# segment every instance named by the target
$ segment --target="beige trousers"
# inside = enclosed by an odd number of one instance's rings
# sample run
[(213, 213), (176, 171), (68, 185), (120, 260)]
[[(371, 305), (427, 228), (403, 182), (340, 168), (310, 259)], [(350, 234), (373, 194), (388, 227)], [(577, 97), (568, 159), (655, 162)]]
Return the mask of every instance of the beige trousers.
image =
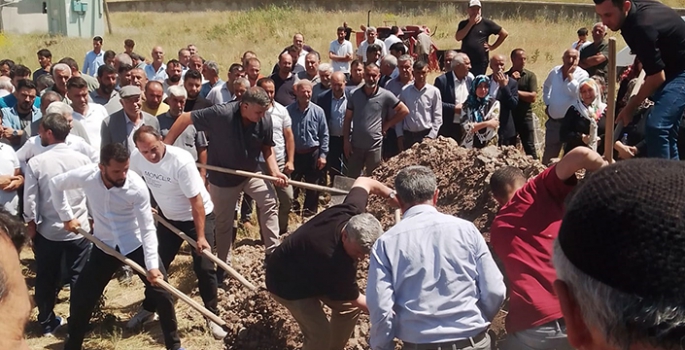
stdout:
[[(273, 294), (271, 294), (274, 299), (287, 308), (298, 323), (303, 334), (304, 340), (302, 350), (343, 350), (349, 339), (357, 322), (360, 313), (360, 309), (354, 307), (348, 302), (334, 301), (324, 297), (320, 298), (309, 298), (297, 300), (285, 300)], [(329, 320), (323, 310), (322, 303), (333, 309)]]
[(210, 184), (209, 192), (214, 205), (214, 211), (216, 219), (215, 237), (218, 257), (230, 265), (231, 259), (230, 253), (233, 241), (233, 222), (235, 218), (235, 207), (242, 191), (255, 200), (259, 215), (260, 230), (267, 255), (272, 253), (280, 242), (279, 235), (278, 212), (276, 197), (273, 188), (260, 179), (251, 178), (234, 187), (220, 187)]

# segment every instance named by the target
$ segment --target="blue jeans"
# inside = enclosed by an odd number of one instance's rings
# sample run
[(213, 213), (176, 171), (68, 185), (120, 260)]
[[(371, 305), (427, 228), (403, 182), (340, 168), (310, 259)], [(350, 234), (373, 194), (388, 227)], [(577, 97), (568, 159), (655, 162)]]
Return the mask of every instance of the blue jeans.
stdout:
[(680, 122), (685, 110), (685, 71), (663, 85), (652, 97), (655, 104), (650, 114), (647, 118), (646, 123), (645, 137), (647, 148), (647, 156), (651, 158), (679, 159), (677, 143)]

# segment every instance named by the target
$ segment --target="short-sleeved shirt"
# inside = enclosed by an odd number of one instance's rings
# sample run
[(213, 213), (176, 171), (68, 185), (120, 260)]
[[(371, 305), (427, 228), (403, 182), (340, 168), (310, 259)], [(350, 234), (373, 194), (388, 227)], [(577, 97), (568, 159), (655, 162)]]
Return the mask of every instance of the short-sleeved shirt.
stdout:
[(365, 189), (357, 187), (352, 189), (343, 203), (326, 209), (301, 226), (281, 243), (270, 256), (267, 261), (266, 274), (266, 286), (270, 292), (286, 300), (296, 300), (314, 297), (327, 297), (333, 300), (345, 301), (356, 300), (360, 294), (356, 279), (357, 266), (354, 259), (348, 255), (344, 249), (342, 239), (342, 229), (352, 217), (365, 212), (368, 196)]
[(274, 81), (275, 93), (274, 100), (284, 106), (289, 105), (296, 101), (294, 90), (294, 83), (299, 80), (296, 73), (293, 72), (287, 79), (282, 79), (277, 73), (270, 76), (270, 78)]
[[(346, 40), (341, 43), (336, 40), (330, 42), (329, 51), (339, 56), (344, 56), (350, 54), (354, 55), (352, 44)], [(345, 73), (349, 73), (350, 67), (350, 62), (345, 62), (331, 61), (331, 66), (335, 72), (340, 71)]]
[(383, 138), (382, 129), (382, 122), (387, 119), (388, 112), (397, 106), (399, 99), (389, 91), (383, 88), (378, 87), (371, 96), (367, 96), (364, 88), (355, 89), (349, 99), (347, 105), (347, 109), (353, 111), (353, 115), (352, 122), (354, 126), (351, 139), (352, 147), (365, 150), (375, 149), (381, 147)]
[[(198, 147), (208, 147), (208, 142), (205, 133), (197, 131), (194, 125), (189, 125), (177, 138), (173, 145), (189, 152), (196, 162), (198, 159)], [(166, 137), (176, 119), (167, 112), (157, 116), (159, 123), (162, 137)]]
[(607, 57), (607, 60), (597, 65), (590, 67), (584, 68), (590, 76), (599, 75), (605, 77), (607, 73), (607, 69), (609, 53), (608, 42), (607, 40), (603, 40), (598, 46), (593, 43), (582, 48), (579, 55), (579, 60), (582, 60), (600, 53)]
[[(0, 142), (0, 175), (7, 175), (14, 176), (16, 169), (20, 169), (20, 164), (17, 156), (12, 146)], [(19, 201), (17, 191), (0, 191), (0, 205), (8, 212), (15, 216), (18, 212), (18, 205)]]
[[(208, 164), (225, 168), (254, 172), (258, 170), (258, 159), (264, 145), (274, 147), (272, 125), (271, 118), (262, 118), (256, 123), (251, 123), (247, 126), (243, 126), (240, 110), (240, 102), (234, 101), (191, 112), (191, 120), (198, 131), (208, 132), (212, 131), (211, 136), (212, 141), (208, 148)], [(240, 176), (227, 174), (209, 170), (209, 183), (219, 187), (234, 187), (240, 185), (247, 178)]]
[[(488, 52), (485, 50), (484, 45), (488, 40), (491, 35), (496, 35), (501, 31), (502, 27), (497, 24), (494, 21), (484, 18), (480, 22), (474, 25), (462, 41), (461, 51), (467, 54), (471, 61), (473, 66), (476, 67), (487, 65), (488, 61)], [(460, 22), (457, 30), (460, 30), (466, 27), (468, 23), (468, 19)]]
[(510, 292), (509, 311), (505, 326), (509, 334), (539, 326), (562, 317), (558, 299), (553, 288), (553, 283), (556, 279), (556, 273), (552, 263), (553, 243), (558, 235), (564, 212), (564, 201), (577, 182), (575, 176), (563, 182), (556, 174), (556, 167), (552, 166), (527, 183), (514, 194), (513, 198), (500, 209), (491, 226), (491, 244), (495, 253), (502, 260), (507, 275), (510, 279), (509, 288)]
[[(531, 71), (524, 68), (520, 73), (520, 77), (517, 82), (518, 84), (518, 91), (531, 92), (538, 92), (537, 76)], [(515, 120), (523, 120), (528, 117), (532, 118), (532, 106), (530, 102), (526, 102), (519, 98), (519, 101), (516, 107), (512, 112), (512, 115)], [(512, 79), (513, 69), (510, 69), (506, 74)]]

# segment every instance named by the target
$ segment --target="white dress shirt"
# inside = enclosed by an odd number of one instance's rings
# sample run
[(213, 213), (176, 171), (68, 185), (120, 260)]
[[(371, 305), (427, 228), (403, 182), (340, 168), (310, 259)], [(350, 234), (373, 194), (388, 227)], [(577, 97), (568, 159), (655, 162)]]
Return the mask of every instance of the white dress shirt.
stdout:
[(75, 111), (72, 113), (73, 119), (78, 121), (82, 124), (86, 131), (91, 145), (97, 150), (100, 150), (101, 142), (101, 136), (100, 131), (103, 120), (109, 115), (105, 106), (94, 103), (88, 103), (88, 105), (85, 116)]
[(454, 74), (455, 98), (455, 104), (463, 104), (467, 99), (469, 95), (470, 86), (470, 82), (472, 82), (474, 78), (473, 74), (469, 72), (465, 78), (460, 80)]
[(449, 342), (473, 337), (486, 330), (505, 299), (506, 289), (501, 272), (497, 267), (482, 235), (472, 223), (450, 215), (439, 213), (435, 207), (428, 205), (417, 205), (407, 210), (399, 223), (378, 238), (371, 251), (367, 290), (367, 304), (369, 308), (371, 325), (370, 344), (373, 350), (394, 350), (393, 338), (417, 344)]
[(82, 188), (87, 195), (91, 215), (94, 220), (93, 235), (112, 248), (118, 248), (122, 255), (129, 254), (142, 246), (147, 270), (159, 268), (158, 245), (155, 225), (152, 214), (150, 202), (149, 191), (143, 179), (134, 172), (128, 172), (125, 183), (122, 187), (113, 187), (108, 190), (103, 181), (101, 172), (97, 165), (93, 164), (75, 169), (59, 175), (51, 180), (50, 187), (53, 203), (62, 221), (71, 221), (75, 216), (62, 191), (73, 189)]
[(220, 104), (232, 101), (234, 97), (232, 93), (227, 88), (226, 81), (224, 83), (216, 86), (211, 89), (207, 96), (207, 100), (208, 100), (213, 104)]
[[(40, 136), (36, 135), (29, 138), (21, 148), (17, 152), (17, 156), (22, 170), (25, 169), (27, 163), (31, 158), (41, 154), (50, 148), (42, 146)], [(86, 156), (94, 163), (99, 163), (99, 151), (85, 141), (82, 137), (70, 134), (68, 134), (65, 141), (65, 145), (75, 151)]]
[[(25, 170), (24, 199), (24, 218), (26, 222), (34, 221), (37, 225), (37, 232), (47, 239), (53, 241), (68, 241), (82, 238), (81, 234), (65, 231), (63, 222), (50, 199), (52, 196), (49, 186), (51, 178), (69, 171), (92, 163), (88, 157), (72, 149), (64, 143), (58, 143), (46, 147), (42, 154), (34, 156), (29, 160)], [(62, 192), (69, 206), (83, 229), (89, 232), (90, 228), (86, 203), (86, 195), (82, 189), (73, 189)]]
[[(402, 130), (406, 130), (412, 132), (420, 132), (427, 129), (431, 129), (427, 137), (432, 139), (437, 137), (438, 131), (442, 124), (442, 101), (440, 91), (433, 85), (427, 84), (419, 91), (413, 83), (403, 89), (398, 98), (409, 108), (409, 113), (400, 124), (402, 125)], [(401, 131), (396, 128), (397, 133)], [(399, 133), (398, 136), (404, 135)]]
[(151, 163), (137, 150), (131, 154), (130, 169), (141, 175), (147, 184), (163, 214), (167, 219), (175, 221), (193, 221), (192, 208), (189, 199), (201, 194), (206, 215), (212, 213), (214, 207), (192, 155), (184, 149), (173, 146), (167, 144), (165, 153), (159, 163)]
[[(271, 118), (273, 127), (273, 140), (274, 144), (273, 149), (277, 162), (285, 161), (287, 155), (286, 152), (286, 143), (284, 135), (284, 130), (288, 128), (292, 128), (292, 120), (286, 108), (282, 105), (275, 101), (273, 101), (272, 106), (266, 111), (266, 116)], [(263, 163), (265, 162), (263, 155), (260, 151), (259, 161)]]
[(583, 78), (588, 78), (589, 74), (583, 68), (576, 67), (572, 75), (573, 80), (569, 81), (562, 76), (562, 66), (560, 65), (552, 69), (545, 80), (543, 87), (543, 99), (545, 104), (549, 107), (548, 112), (550, 117), (555, 120), (561, 120), (565, 115), (569, 107), (575, 102), (578, 97), (577, 93), (578, 85)]
[[(0, 175), (5, 175), (14, 176), (16, 169), (20, 169), (20, 163), (14, 150), (10, 145), (0, 142)], [(0, 190), (0, 205), (2, 205), (6, 211), (13, 215), (16, 215), (18, 211), (18, 205), (19, 201), (17, 191), (6, 191)]]

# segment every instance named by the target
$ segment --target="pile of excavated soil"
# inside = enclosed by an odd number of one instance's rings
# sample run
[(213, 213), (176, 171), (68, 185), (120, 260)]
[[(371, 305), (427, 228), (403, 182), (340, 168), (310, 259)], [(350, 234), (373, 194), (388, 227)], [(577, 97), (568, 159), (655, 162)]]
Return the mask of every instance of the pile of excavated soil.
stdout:
[[(489, 229), (498, 209), (498, 205), (492, 197), (489, 188), (489, 180), (492, 173), (503, 166), (514, 166), (520, 168), (527, 178), (537, 175), (545, 169), (543, 165), (522, 153), (513, 147), (501, 147), (491, 146), (478, 150), (472, 149), (468, 150), (458, 146), (454, 140), (441, 137), (437, 139), (425, 141), (412, 147), (386, 162), (374, 171), (373, 177), (381, 182), (393, 187), (394, 178), (401, 169), (411, 165), (422, 165), (432, 169), (436, 176), (440, 192), (437, 207), (441, 212), (454, 215), (474, 223), (489, 242)], [(380, 219), (385, 228), (394, 224), (392, 213), (384, 199), (372, 196), (367, 210)]]

